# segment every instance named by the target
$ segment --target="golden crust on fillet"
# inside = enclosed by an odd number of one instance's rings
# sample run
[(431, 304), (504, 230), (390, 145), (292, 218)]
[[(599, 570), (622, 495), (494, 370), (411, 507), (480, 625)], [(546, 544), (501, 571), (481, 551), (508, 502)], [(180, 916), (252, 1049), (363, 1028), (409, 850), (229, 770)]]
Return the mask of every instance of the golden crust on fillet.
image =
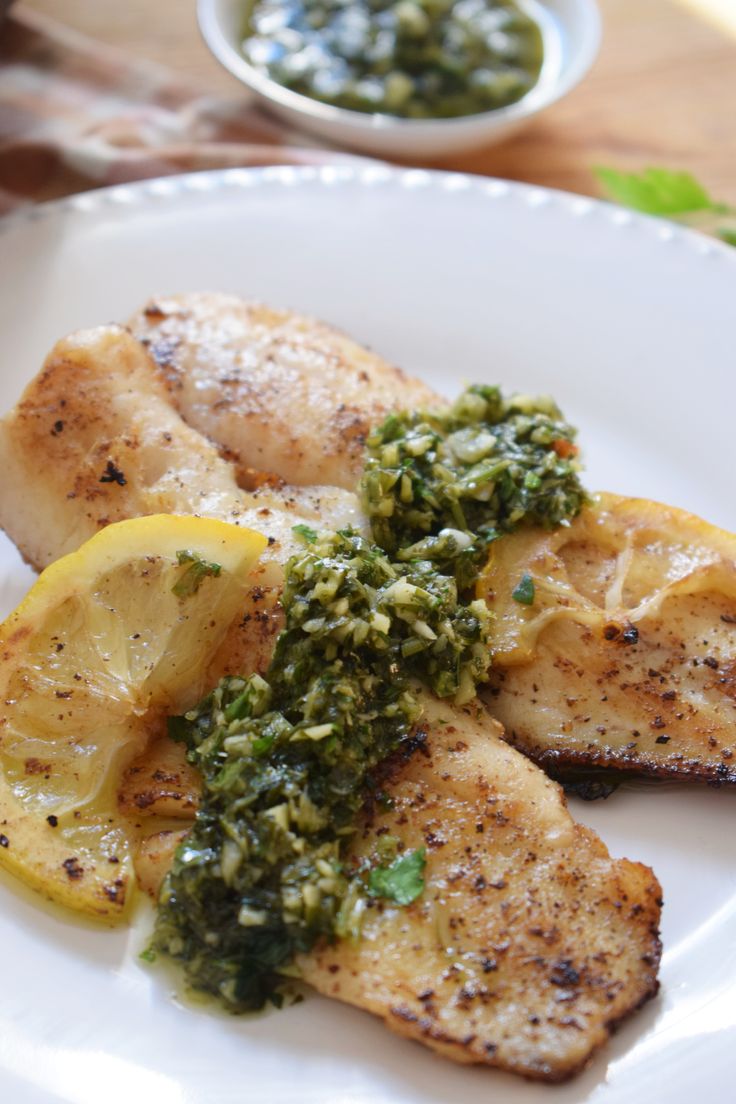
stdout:
[(3, 472), (3, 491), (0, 495), (0, 524), (10, 535), (26, 559), (38, 570), (75, 548), (107, 524), (134, 516), (158, 513), (199, 513), (233, 521), (242, 510), (241, 496), (228, 465), (195, 432), (182, 425), (140, 344), (119, 326), (106, 326), (74, 334), (58, 342), (12, 412), (0, 421), (0, 462)]
[(337, 528), (361, 523), (356, 497), (336, 487), (263, 487), (250, 495), (238, 487), (232, 465), (221, 458), (215, 446), (186, 424), (173, 408), (167, 391), (144, 347), (120, 326), (111, 325), (74, 333), (56, 344), (15, 408), (0, 420), (0, 469), (4, 473), (0, 495), (0, 523), (30, 564), (40, 570), (111, 522), (154, 513), (199, 514), (263, 531), (270, 541), (262, 563), (282, 562), (299, 547), (292, 530), (297, 521)]
[[(490, 563), (479, 587), (497, 617), (491, 681), (483, 696), (491, 712), (504, 726), (510, 742), (549, 767), (588, 765), (613, 767), (656, 775), (736, 783), (736, 537), (682, 510), (643, 500), (602, 493), (569, 527), (550, 532), (527, 530), (505, 538), (492, 545)], [(534, 581), (534, 601), (528, 606), (513, 599), (512, 592), (525, 573)]]
[(175, 743), (165, 735), (157, 739), (125, 769), (117, 797), (119, 811), (129, 817), (155, 816), (191, 819), (195, 814), (199, 804), (200, 776), (196, 769), (188, 762), (183, 745)]
[(394, 410), (441, 405), (442, 401), (427, 387), (330, 326), (316, 320), (229, 295), (213, 293), (188, 293), (153, 299), (129, 321), (130, 329), (148, 348), (174, 405), (186, 422), (217, 443), (235, 464), (240, 484), (250, 487), (253, 472), (272, 472), (288, 482), (300, 485), (329, 484), (353, 490), (362, 472), (365, 441), (369, 430)]

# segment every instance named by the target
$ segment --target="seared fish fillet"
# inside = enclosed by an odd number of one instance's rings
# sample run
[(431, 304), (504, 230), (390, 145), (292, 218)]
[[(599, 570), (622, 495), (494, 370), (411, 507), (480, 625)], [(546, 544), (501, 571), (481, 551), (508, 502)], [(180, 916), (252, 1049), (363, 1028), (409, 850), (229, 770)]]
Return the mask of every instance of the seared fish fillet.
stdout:
[(362, 472), (364, 444), (368, 431), (396, 409), (444, 405), (430, 389), (323, 323), (223, 294), (191, 293), (152, 300), (128, 322), (132, 331), (148, 346), (175, 407), (187, 423), (220, 445), (238, 469), (240, 481), (247, 487), (254, 472), (273, 472), (294, 485), (329, 484), (353, 490)]
[(623, 860), (613, 861), (596, 834), (572, 821), (560, 788), (504, 743), (500, 727), (470, 709), (449, 712), (445, 704), (428, 697), (421, 735), (427, 738), (407, 763), (396, 758), (385, 779), (394, 805), (390, 811), (367, 816), (350, 858), (370, 855), (382, 833), (391, 832), (407, 847), (427, 847), (426, 888), (421, 898), (407, 909), (376, 902), (364, 912), (361, 937), (321, 948), (300, 960), (304, 978), (321, 992), (366, 1009), (381, 1017), (392, 1029), (461, 1062), (489, 1064), (534, 1078), (560, 1081), (580, 1070), (617, 1022), (656, 992), (660, 888), (649, 867)]
[[(504, 742), (500, 726), (472, 707), (459, 711), (427, 695), (424, 717), (411, 751), (388, 762), (380, 781), (394, 803), (389, 812), (367, 810), (345, 861), (348, 865), (374, 853), (378, 839), (388, 831), (409, 848), (426, 847), (425, 892), (408, 909), (375, 900), (364, 911), (360, 936), (317, 948), (298, 960), (303, 977), (318, 991), (374, 1013), (393, 1030), (462, 1063), (481, 1063), (542, 1080), (560, 1081), (581, 1069), (619, 1021), (657, 992), (661, 890), (649, 867), (611, 857), (596, 834), (571, 820), (561, 789)], [(138, 867), (143, 886), (155, 896), (183, 833), (169, 830), (147, 839)]]
[(0, 523), (29, 563), (38, 570), (78, 546), (105, 525), (129, 517), (160, 512), (206, 515), (257, 529), (273, 539), (265, 558), (282, 562), (300, 546), (292, 531), (295, 524), (306, 521), (326, 527), (362, 526), (357, 498), (335, 487), (281, 487), (276, 494), (268, 484), (249, 494), (237, 487), (232, 468), (200, 434), (185, 424), (173, 408), (153, 363), (139, 342), (118, 325), (78, 332), (58, 342), (12, 412), (0, 420), (0, 468), (3, 472)]
[(178, 819), (191, 820), (196, 813), (199, 804), (200, 780), (199, 772), (188, 762), (182, 745), (176, 743), (164, 734), (153, 741), (145, 752), (134, 760), (126, 769), (117, 795), (119, 810), (127, 816), (134, 819), (149, 815)]
[(153, 375), (148, 359), (137, 343), (119, 327), (109, 326), (76, 334), (57, 343), (37, 377), (29, 385), (16, 408), (0, 422), (0, 467), (4, 475), (0, 500), (0, 525), (8, 532), (27, 561), (38, 570), (77, 547), (106, 524), (140, 513), (173, 512), (200, 513), (234, 521), (243, 509), (242, 496), (226, 463), (194, 432), (183, 426)]
[(237, 486), (231, 466), (220, 457), (215, 447), (187, 425), (172, 408), (153, 363), (140, 343), (119, 325), (78, 332), (58, 342), (12, 412), (0, 420), (0, 470), (4, 471), (0, 496), (0, 523), (29, 563), (38, 570), (77, 547), (106, 524), (131, 517), (160, 512), (205, 515), (264, 532), (270, 542), (254, 572), (254, 586), (242, 619), (232, 626), (212, 666), (218, 675), (249, 669), (263, 670), (269, 662), (273, 641), (281, 626), (279, 599), (285, 561), (302, 547), (292, 528), (300, 522), (327, 528), (363, 527), (357, 497), (337, 487), (283, 487), (277, 492), (267, 485), (250, 494)]
[[(552, 532), (524, 531), (496, 542), (481, 588), (497, 618), (491, 681), (483, 696), (515, 745), (549, 768), (579, 765), (605, 766), (663, 776), (736, 783), (736, 537), (683, 511), (644, 500), (602, 494), (567, 528)], [(534, 600), (530, 606), (514, 601), (512, 591), (526, 572), (534, 582)]]
[[(355, 843), (355, 856), (369, 850), (380, 831), (391, 830), (405, 847), (426, 845), (428, 892), (406, 911), (378, 905), (366, 911), (363, 940), (321, 949), (301, 961), (304, 975), (319, 990), (374, 1012), (395, 1029), (455, 1059), (497, 1066), (534, 1077), (558, 1081), (579, 1069), (606, 1037), (609, 1027), (656, 992), (660, 888), (651, 870), (625, 860), (613, 861), (595, 834), (573, 823), (558, 787), (500, 738), (500, 728), (484, 716), (427, 698), (427, 719), (410, 758), (394, 760), (383, 784), (395, 802), (391, 812), (368, 817)], [(0, 432), (0, 458), (13, 466), (15, 484), (2, 507), (2, 523), (39, 561), (52, 559), (111, 519), (162, 509), (159, 489), (172, 512), (199, 511), (203, 501), (238, 522), (254, 525), (263, 508), (276, 514), (277, 491), (242, 496), (207, 443), (169, 408), (168, 419), (159, 424), (161, 396), (147, 356), (126, 332), (110, 327), (61, 342)], [(195, 782), (170, 746), (159, 740), (125, 772), (120, 785), (120, 807), (135, 816), (178, 817), (183, 826), (197, 804)], [(278, 595), (291, 534), (286, 523), (282, 524), (255, 580), (247, 615), (256, 624), (266, 601), (270, 606), (255, 637), (247, 630), (213, 659), (209, 674), (212, 682), (234, 663), (247, 672), (267, 660), (279, 622)], [(139, 866), (141, 883), (151, 888), (169, 861), (180, 832), (153, 832), (142, 846)], [(337, 491), (329, 525), (355, 500)], [(33, 534), (32, 520), (44, 516), (45, 507), (54, 508), (42, 537)], [(291, 525), (297, 516), (285, 490), (284, 514)], [(327, 505), (330, 492), (318, 491), (312, 501)]]
[[(581, 533), (594, 517), (588, 513), (571, 528), (553, 533), (528, 531), (498, 543), (487, 585), (497, 592), (492, 605), (508, 625), (499, 639), (495, 659), (498, 669), (484, 698), (491, 713), (504, 723), (511, 741), (548, 767), (571, 765), (614, 766), (657, 774), (725, 781), (736, 779), (731, 715), (736, 715), (726, 680), (706, 667), (721, 655), (729, 658), (728, 623), (720, 620), (722, 593), (711, 610), (706, 596), (685, 598), (680, 578), (677, 601), (670, 588), (658, 611), (655, 637), (648, 603), (647, 639), (629, 648), (623, 628), (614, 647), (599, 636), (611, 617), (623, 625), (634, 599), (617, 593), (620, 572), (627, 571), (629, 589), (635, 574), (646, 568), (651, 595), (672, 587), (672, 572), (688, 573), (710, 554), (708, 544), (714, 530), (703, 523), (688, 524), (682, 511), (651, 507), (660, 513), (649, 526), (664, 526), (662, 555), (642, 554), (647, 531), (642, 522), (609, 510), (598, 511), (592, 537)], [(183, 416), (239, 462), (241, 483), (250, 479), (242, 464), (265, 467), (282, 478), (307, 482), (313, 476), (351, 488), (360, 474), (365, 428), (392, 409), (441, 405), (442, 400), (416, 381), (399, 374), (355, 344), (321, 324), (222, 295), (189, 294), (151, 302), (130, 322), (156, 359), (171, 400)], [(565, 570), (573, 571), (582, 595), (557, 600), (554, 625), (548, 625), (550, 609), (540, 618), (543, 587), (531, 612), (509, 598), (526, 557), (548, 548), (554, 557), (558, 542)], [(598, 648), (590, 655), (591, 611), (581, 604), (595, 571), (619, 572), (592, 622), (598, 625)], [(363, 420), (360, 441), (340, 432), (335, 412), (338, 398)], [(545, 625), (533, 663), (529, 646), (504, 640), (517, 629), (525, 640)], [(675, 682), (682, 678), (693, 686), (684, 711), (671, 696)], [(701, 617), (715, 646), (713, 656), (701, 644)], [(674, 673), (666, 686), (660, 668), (671, 651)], [(736, 539), (720, 534), (733, 548), (724, 552), (725, 559), (734, 562)], [(698, 675), (687, 665), (694, 659), (702, 665)], [(285, 389), (295, 400), (283, 405)], [(363, 371), (371, 377), (358, 386)], [(578, 669), (586, 669), (580, 686)]]

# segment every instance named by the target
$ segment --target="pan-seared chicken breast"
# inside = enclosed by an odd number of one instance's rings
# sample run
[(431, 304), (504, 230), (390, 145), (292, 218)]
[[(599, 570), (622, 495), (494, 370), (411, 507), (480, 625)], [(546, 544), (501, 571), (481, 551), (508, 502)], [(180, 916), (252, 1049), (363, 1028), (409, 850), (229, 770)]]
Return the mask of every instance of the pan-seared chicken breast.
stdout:
[[(497, 617), (490, 682), (483, 694), (492, 713), (501, 721), (511, 742), (551, 769), (585, 765), (613, 767), (655, 775), (736, 783), (736, 537), (684, 511), (644, 500), (602, 493), (569, 527), (550, 532), (526, 530), (492, 545), (490, 566), (479, 587)], [(514, 589), (525, 574), (532, 580), (533, 600), (528, 606), (512, 598)]]
[(253, 472), (272, 471), (294, 485), (329, 484), (353, 490), (362, 472), (364, 444), (369, 430), (393, 410), (442, 405), (443, 401), (424, 385), (321, 322), (223, 294), (192, 293), (152, 300), (129, 322), (132, 332), (147, 345), (176, 409), (190, 425), (217, 443), (235, 464), (242, 484), (248, 486)]

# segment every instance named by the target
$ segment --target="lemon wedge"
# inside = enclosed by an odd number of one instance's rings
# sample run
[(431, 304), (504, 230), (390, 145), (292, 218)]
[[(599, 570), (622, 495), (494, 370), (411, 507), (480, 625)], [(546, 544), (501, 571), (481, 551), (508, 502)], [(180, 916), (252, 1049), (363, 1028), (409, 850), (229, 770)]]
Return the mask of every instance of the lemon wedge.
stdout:
[(136, 825), (117, 811), (117, 787), (124, 767), (163, 727), (167, 715), (188, 710), (207, 688), (202, 685), (207, 662), (240, 610), (249, 574), (267, 541), (260, 534), (218, 521), (156, 514), (108, 526), (76, 551), (46, 568), (19, 607), (0, 626), (0, 865), (63, 906), (110, 920), (123, 916), (132, 895)]

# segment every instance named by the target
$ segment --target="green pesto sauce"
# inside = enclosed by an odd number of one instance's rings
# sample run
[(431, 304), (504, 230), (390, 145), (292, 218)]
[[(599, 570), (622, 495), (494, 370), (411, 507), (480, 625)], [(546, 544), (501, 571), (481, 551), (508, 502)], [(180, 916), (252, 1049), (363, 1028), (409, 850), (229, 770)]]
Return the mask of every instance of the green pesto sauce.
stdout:
[(189, 759), (202, 771), (203, 791), (198, 816), (162, 888), (152, 948), (180, 961), (193, 988), (216, 995), (234, 1012), (260, 1008), (267, 999), (278, 1003), (295, 954), (309, 949), (317, 939), (360, 935), (360, 918), (370, 897), (382, 897), (407, 906), (423, 892), (424, 850), (402, 851), (398, 841), (383, 836), (376, 853), (358, 869), (346, 866), (344, 854), (377, 765), (410, 738), (420, 715), (416, 684), (461, 704), (470, 700), (487, 673), (490, 615), (484, 603), (467, 597), (490, 540), (524, 522), (559, 525), (578, 513), (583, 502), (571, 430), (550, 400), (504, 399), (496, 388), (474, 386), (444, 414), (413, 413), (390, 418), (370, 437), (362, 493), (373, 526), (374, 544), (351, 531), (323, 534), (297, 526), (305, 548), (287, 564), (283, 605), (286, 624), (265, 677), (226, 678), (192, 711), (170, 722), (171, 736), (186, 743)]
[(511, 0), (250, 0), (242, 52), (249, 63), (285, 87), (325, 103), (362, 112), (378, 112), (409, 118), (439, 118), (464, 116), (502, 107), (520, 100), (537, 81), (542, 65), (543, 45), (540, 27)]

